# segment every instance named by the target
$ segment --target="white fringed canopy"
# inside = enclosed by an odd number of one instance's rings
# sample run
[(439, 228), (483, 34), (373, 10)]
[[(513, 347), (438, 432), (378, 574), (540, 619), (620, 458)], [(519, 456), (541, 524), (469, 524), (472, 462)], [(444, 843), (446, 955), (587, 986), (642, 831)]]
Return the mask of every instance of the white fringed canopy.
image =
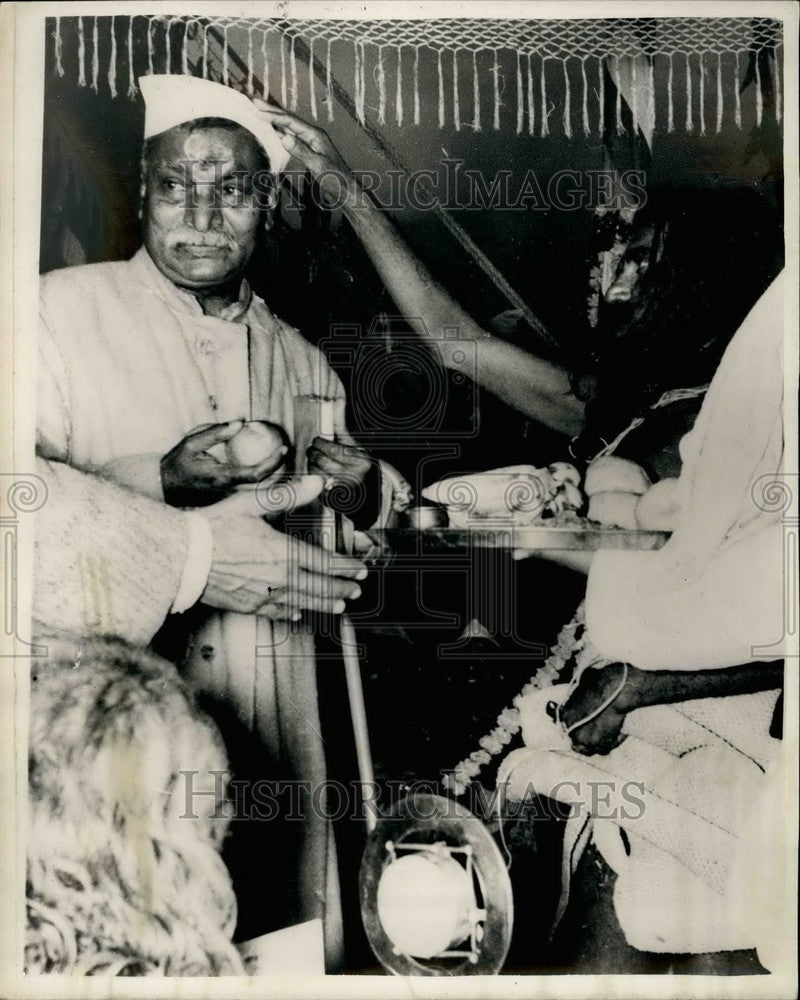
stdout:
[[(623, 18), (555, 20), (458, 18), (430, 20), (331, 20), (212, 18), (123, 15), (108, 17), (86, 16), (53, 18), (51, 33), (55, 73), (73, 78), (78, 85), (135, 96), (139, 74), (157, 72), (192, 73), (238, 87), (251, 95), (271, 95), (285, 107), (314, 119), (334, 120), (332, 58), (348, 58), (353, 79), (341, 82), (352, 92), (358, 121), (401, 126), (431, 123), (455, 129), (509, 128), (544, 137), (557, 127), (568, 137), (625, 129), (618, 90), (609, 122), (604, 67), (615, 80), (625, 66), (634, 92), (643, 94), (640, 119), (646, 131), (719, 132), (727, 119), (742, 127), (742, 86), (751, 80), (756, 122), (760, 124), (766, 97), (759, 54), (766, 51), (775, 61), (774, 107), (777, 120), (781, 119), (782, 22), (765, 18)], [(433, 60), (436, 85), (430, 93), (420, 88), (420, 63)], [(657, 64), (664, 63), (668, 85), (657, 90), (654, 83)], [(77, 39), (66, 56), (66, 35)], [(684, 114), (678, 122), (675, 110), (679, 97)]]

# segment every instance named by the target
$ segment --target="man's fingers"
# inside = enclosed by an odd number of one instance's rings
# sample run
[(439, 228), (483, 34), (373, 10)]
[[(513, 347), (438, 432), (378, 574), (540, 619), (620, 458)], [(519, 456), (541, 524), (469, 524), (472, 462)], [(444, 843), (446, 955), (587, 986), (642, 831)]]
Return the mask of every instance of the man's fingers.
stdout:
[(258, 499), (264, 513), (271, 514), (289, 512), (306, 505), (318, 497), (324, 488), (325, 482), (325, 476), (310, 474), (296, 475), (292, 480), (260, 484), (257, 488)]
[(218, 443), (230, 440), (242, 428), (243, 420), (235, 420), (224, 424), (211, 425), (205, 429), (194, 432), (185, 438), (185, 449), (192, 453), (200, 453)]
[(298, 539), (286, 536), (291, 549), (290, 557), (297, 568), (326, 576), (346, 578), (352, 580), (361, 580), (366, 578), (368, 574), (367, 568), (361, 561), (348, 556), (332, 553)]
[(302, 612), (295, 606), (280, 602), (267, 604), (260, 608), (256, 609), (255, 613), (274, 620), (293, 621), (298, 621), (302, 616)]
[(346, 471), (346, 467), (342, 462), (327, 455), (311, 452), (308, 456), (308, 466), (310, 470), (321, 473), (326, 476), (336, 476)]
[(301, 137), (316, 153), (323, 151), (314, 147), (313, 140), (319, 140), (325, 136), (324, 132), (300, 118), (281, 109), (275, 108), (256, 98), (252, 100), (259, 112), (267, 116), (271, 124), (292, 135)]
[(353, 580), (334, 576), (306, 571), (301, 569), (291, 575), (289, 586), (292, 598), (301, 601), (333, 601), (354, 600), (361, 596), (361, 588)]

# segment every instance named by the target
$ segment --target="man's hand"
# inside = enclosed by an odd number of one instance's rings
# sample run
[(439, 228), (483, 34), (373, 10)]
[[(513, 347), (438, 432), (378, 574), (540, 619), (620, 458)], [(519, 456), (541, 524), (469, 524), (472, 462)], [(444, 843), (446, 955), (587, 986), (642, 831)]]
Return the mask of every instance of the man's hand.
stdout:
[(212, 425), (191, 432), (162, 458), (160, 463), (161, 479), (165, 501), (172, 506), (187, 507), (204, 506), (217, 501), (228, 494), (236, 485), (257, 483), (276, 470), (283, 460), (286, 448), (279, 448), (258, 465), (244, 466), (220, 460), (209, 453), (209, 449), (230, 440), (242, 427), (243, 421), (237, 420), (228, 423)]
[(309, 473), (318, 473), (326, 478), (326, 491), (323, 498), (326, 505), (345, 514), (353, 520), (357, 527), (367, 527), (375, 521), (378, 513), (378, 501), (380, 485), (380, 472), (378, 463), (373, 460), (367, 451), (359, 447), (316, 437), (307, 451), (307, 466)]
[[(625, 674), (624, 664), (615, 663), (598, 669), (590, 668), (584, 671), (576, 688), (561, 708), (561, 720), (568, 728), (592, 714), (617, 691)], [(570, 732), (570, 738), (575, 751), (586, 755), (606, 754), (620, 744), (624, 738), (621, 731), (628, 711), (633, 707), (623, 688), (614, 700), (594, 718)]]
[(263, 511), (256, 494), (248, 491), (228, 498), (208, 508), (204, 513), (212, 527), (213, 543), (212, 567), (201, 601), (211, 607), (243, 613), (259, 613), (271, 618), (298, 620), (303, 610), (334, 614), (343, 612), (346, 599), (356, 599), (361, 593), (356, 581), (366, 578), (367, 570), (363, 563), (355, 559), (328, 552), (277, 531), (262, 520)]
[(321, 191), (336, 200), (342, 197), (342, 181), (346, 187), (354, 183), (354, 179), (345, 161), (325, 132), (284, 111), (273, 108), (258, 98), (254, 98), (253, 103), (256, 107), (278, 131), (284, 146), (289, 153), (303, 164), (319, 182)]

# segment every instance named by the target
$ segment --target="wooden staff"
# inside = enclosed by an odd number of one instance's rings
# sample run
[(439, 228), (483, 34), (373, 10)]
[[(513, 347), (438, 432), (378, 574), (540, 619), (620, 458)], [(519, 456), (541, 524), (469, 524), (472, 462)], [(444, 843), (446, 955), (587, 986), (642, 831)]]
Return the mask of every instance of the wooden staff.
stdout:
[[(360, 665), (357, 649), (355, 630), (348, 615), (343, 612), (340, 622), (340, 636), (360, 781), (362, 785), (370, 788), (374, 787), (374, 770), (370, 744)], [(335, 552), (340, 534), (339, 528), (340, 514), (323, 507), (321, 537), (323, 546)], [(334, 412), (334, 400), (320, 399), (319, 404), (319, 433), (322, 438), (333, 441), (335, 437)], [(365, 808), (364, 815), (368, 834), (375, 830), (376, 820), (372, 810)]]

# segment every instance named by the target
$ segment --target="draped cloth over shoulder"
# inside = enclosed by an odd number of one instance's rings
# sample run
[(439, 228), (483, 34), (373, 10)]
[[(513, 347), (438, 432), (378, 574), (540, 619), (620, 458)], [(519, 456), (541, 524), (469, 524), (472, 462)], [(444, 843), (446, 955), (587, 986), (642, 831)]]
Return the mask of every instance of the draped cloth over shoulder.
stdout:
[[(606, 755), (579, 756), (546, 710), (547, 702), (565, 698), (565, 689), (556, 687), (530, 694), (518, 702), (525, 746), (506, 757), (497, 776), (510, 797), (523, 798), (533, 790), (573, 805), (566, 845), (582, 844), (582, 828), (591, 820), (595, 843), (617, 874), (614, 893), (616, 915), (630, 945), (653, 952), (705, 952), (750, 948), (758, 944), (758, 928), (742, 873), (753, 864), (749, 830), (766, 786), (764, 775), (777, 751), (769, 732), (778, 691), (689, 701), (637, 709), (626, 717), (623, 743)], [(767, 647), (782, 635), (783, 589), (782, 511), (769, 509), (763, 484), (776, 481), (783, 465), (783, 277), (779, 277), (756, 304), (726, 351), (692, 432), (683, 440), (682, 519), (668, 544), (657, 552), (598, 552), (590, 572), (586, 605), (587, 634), (600, 662), (623, 661), (645, 670), (693, 670), (730, 667), (755, 660), (754, 646)], [(762, 852), (758, 863), (768, 866), (781, 856), (778, 830), (772, 852)], [(576, 861), (573, 851), (563, 864), (565, 893)]]

